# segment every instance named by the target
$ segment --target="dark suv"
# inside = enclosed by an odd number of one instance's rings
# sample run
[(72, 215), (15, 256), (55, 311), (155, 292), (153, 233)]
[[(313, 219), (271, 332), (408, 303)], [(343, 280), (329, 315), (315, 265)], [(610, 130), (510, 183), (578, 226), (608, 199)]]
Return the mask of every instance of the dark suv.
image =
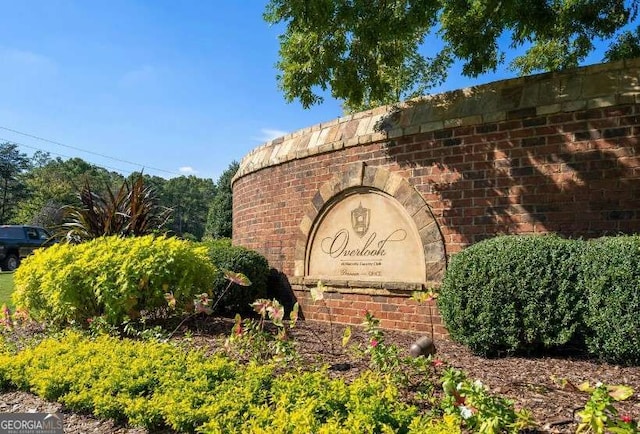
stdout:
[(30, 254), (37, 248), (54, 243), (55, 241), (49, 232), (43, 228), (35, 226), (15, 225), (2, 225), (0, 228), (0, 265), (3, 271), (13, 271), (19, 266), (20, 260)]

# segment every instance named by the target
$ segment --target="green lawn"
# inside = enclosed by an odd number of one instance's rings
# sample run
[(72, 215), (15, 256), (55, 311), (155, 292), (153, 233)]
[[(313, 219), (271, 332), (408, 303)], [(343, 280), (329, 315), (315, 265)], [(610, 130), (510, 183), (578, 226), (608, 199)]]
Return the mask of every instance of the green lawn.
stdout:
[(13, 283), (13, 273), (6, 272), (2, 272), (0, 275), (0, 306), (7, 304), (13, 310), (13, 303), (12, 305), (11, 295), (13, 291), (14, 284)]

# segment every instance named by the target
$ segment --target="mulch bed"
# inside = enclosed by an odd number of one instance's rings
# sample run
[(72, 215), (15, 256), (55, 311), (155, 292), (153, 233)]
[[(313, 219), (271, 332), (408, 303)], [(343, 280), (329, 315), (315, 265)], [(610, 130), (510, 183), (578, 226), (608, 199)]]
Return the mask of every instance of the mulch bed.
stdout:
[[(514, 401), (516, 408), (526, 408), (532, 411), (540, 432), (549, 433), (574, 433), (577, 426), (576, 414), (588, 400), (588, 395), (571, 387), (588, 380), (593, 385), (598, 381), (607, 384), (624, 384), (632, 387), (636, 392), (633, 397), (616, 405), (621, 414), (627, 414), (636, 419), (640, 416), (640, 367), (624, 367), (603, 363), (576, 355), (533, 357), (512, 357), (496, 359), (487, 359), (474, 355), (464, 347), (449, 340), (436, 340), (437, 356), (449, 366), (464, 370), (470, 378), (479, 380), (493, 392)], [(344, 377), (348, 380), (367, 368), (366, 362), (341, 347), (340, 342), (344, 325), (333, 326), (334, 349), (330, 344), (331, 331), (328, 324), (305, 321), (299, 323), (292, 333), (301, 356), (309, 363), (319, 363), (341, 368), (331, 371), (332, 375)], [(87, 415), (76, 414), (65, 409), (59, 404), (46, 402), (28, 393), (12, 391), (0, 394), (0, 412), (62, 412), (65, 417), (65, 433), (111, 433), (134, 434), (147, 433), (144, 429), (119, 426), (112, 422), (99, 420)], [(211, 351), (218, 349), (222, 338), (228, 334), (232, 325), (231, 319), (212, 318), (190, 324), (191, 345)], [(388, 330), (385, 334), (387, 343), (393, 343), (403, 350), (406, 356), (411, 344), (422, 335)], [(353, 327), (351, 343), (366, 345), (366, 334), (357, 327)]]

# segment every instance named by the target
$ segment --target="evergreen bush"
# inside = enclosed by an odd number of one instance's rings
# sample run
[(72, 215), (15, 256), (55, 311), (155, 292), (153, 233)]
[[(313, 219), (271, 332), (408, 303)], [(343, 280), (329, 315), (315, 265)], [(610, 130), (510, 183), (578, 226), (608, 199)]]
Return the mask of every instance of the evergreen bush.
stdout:
[(233, 246), (230, 239), (225, 238), (202, 242), (208, 249), (211, 260), (217, 269), (213, 283), (213, 295), (215, 300), (224, 291), (228, 284), (222, 270), (228, 270), (243, 274), (253, 283), (249, 286), (243, 287), (236, 285), (226, 292), (219, 304), (220, 310), (227, 313), (244, 313), (252, 310), (250, 304), (257, 299), (266, 297), (268, 279), (270, 271), (266, 258), (257, 252), (241, 246)]
[(640, 365), (640, 236), (631, 236), (607, 237), (589, 242), (582, 266), (582, 284), (587, 295), (587, 307), (585, 322), (588, 329), (586, 341), (589, 352), (609, 362)]
[(441, 314), (452, 338), (466, 345), (475, 353), (492, 356), (501, 354), (530, 352), (545, 348), (559, 347), (570, 342), (580, 330), (582, 312), (584, 307), (583, 297), (577, 287), (583, 244), (553, 236), (502, 236), (483, 241), (469, 247), (452, 258), (441, 287), (438, 302)]
[(24, 260), (14, 277), (15, 285), (14, 299), (17, 306), (26, 307), (35, 319), (47, 321), (57, 325), (76, 324), (86, 325), (88, 319), (100, 316), (110, 325), (119, 325), (127, 318), (136, 319), (144, 311), (151, 312), (167, 307), (165, 293), (172, 292), (179, 307), (188, 307), (197, 293), (210, 292), (214, 278), (215, 268), (210, 261), (205, 247), (175, 238), (150, 236), (123, 238), (117, 236), (101, 237), (78, 245), (58, 244), (46, 249), (40, 249)]

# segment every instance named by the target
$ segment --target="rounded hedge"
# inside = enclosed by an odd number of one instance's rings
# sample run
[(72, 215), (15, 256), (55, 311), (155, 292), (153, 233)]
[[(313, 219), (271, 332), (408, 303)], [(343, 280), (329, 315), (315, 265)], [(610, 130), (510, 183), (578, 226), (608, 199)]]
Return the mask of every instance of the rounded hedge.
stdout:
[(640, 236), (621, 236), (604, 238), (589, 242), (582, 266), (582, 284), (587, 295), (587, 307), (585, 322), (588, 329), (586, 341), (589, 352), (609, 362), (640, 365)]
[(568, 344), (578, 345), (594, 356), (612, 363), (640, 365), (640, 240), (640, 236), (605, 237), (588, 241), (563, 239), (553, 235), (539, 236), (502, 236), (480, 242), (454, 256), (445, 275), (438, 300), (440, 312), (452, 338), (466, 345), (477, 354), (494, 355), (562, 347)]
[(218, 305), (220, 311), (228, 313), (243, 313), (251, 311), (250, 304), (257, 299), (266, 297), (270, 270), (267, 259), (257, 252), (241, 246), (233, 246), (230, 239), (223, 238), (214, 240), (205, 241), (202, 243), (208, 250), (211, 261), (217, 269), (213, 282), (213, 292), (215, 300), (223, 293), (229, 284), (228, 280), (225, 278), (223, 270), (244, 274), (251, 282), (250, 286), (243, 287), (236, 285), (232, 285), (222, 298)]
[(491, 356), (513, 353), (524, 353), (561, 346), (571, 341), (580, 329), (583, 306), (582, 294), (575, 289), (579, 278), (579, 266), (583, 248), (581, 244), (550, 235), (542, 236), (502, 236), (482, 241), (467, 248), (452, 258), (440, 289), (438, 304), (443, 319), (452, 338), (466, 345), (477, 354)]
[(195, 295), (211, 290), (215, 269), (208, 257), (208, 249), (187, 241), (160, 236), (149, 236), (125, 238), (113, 236), (98, 238), (78, 245), (60, 244), (37, 250), (35, 254), (25, 259), (14, 275), (15, 288), (14, 297), (16, 305), (27, 308), (34, 318), (60, 325), (74, 323), (84, 325), (90, 318), (101, 316), (110, 324), (119, 325), (128, 317), (134, 319), (140, 316), (143, 311), (150, 312), (167, 307), (165, 293), (172, 292), (179, 308), (188, 308)]

